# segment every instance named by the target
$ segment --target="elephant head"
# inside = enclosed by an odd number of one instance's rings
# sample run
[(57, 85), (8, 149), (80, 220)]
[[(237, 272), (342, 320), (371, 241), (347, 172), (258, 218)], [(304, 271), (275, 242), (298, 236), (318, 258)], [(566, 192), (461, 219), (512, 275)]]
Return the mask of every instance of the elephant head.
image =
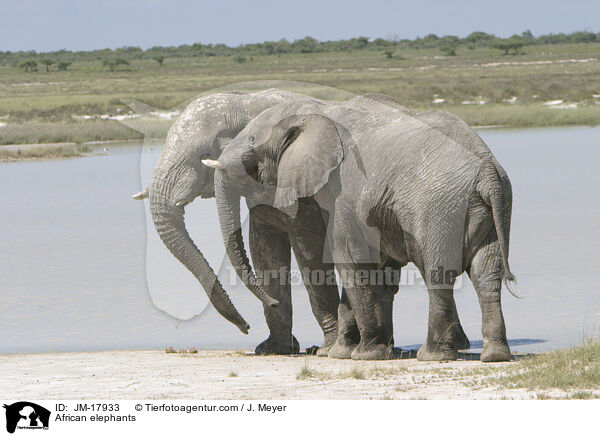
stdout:
[(239, 210), (240, 196), (245, 196), (253, 202), (266, 204), (285, 210), (296, 203), (298, 199), (315, 195), (325, 185), (344, 157), (344, 149), (337, 125), (327, 117), (318, 113), (318, 103), (309, 102), (305, 103), (284, 103), (266, 110), (253, 120), (225, 149), (218, 160), (204, 160), (205, 165), (215, 168), (215, 186), (220, 224), (227, 253), (239, 276), (246, 282), (253, 284), (256, 279), (248, 261), (241, 233)]
[[(203, 159), (217, 159), (225, 145), (241, 131), (251, 119), (265, 109), (282, 101), (294, 98), (294, 94), (273, 89), (252, 94), (240, 94), (232, 93), (211, 95), (197, 99), (188, 106), (169, 131), (162, 155), (153, 173), (149, 186), (143, 191), (133, 196), (134, 199), (148, 198), (150, 202), (150, 210), (154, 225), (162, 241), (169, 250), (198, 280), (206, 292), (211, 302), (219, 313), (238, 327), (242, 332), (247, 333), (249, 326), (233, 305), (214, 272), (203, 255), (189, 235), (184, 222), (185, 206), (198, 197), (205, 198), (214, 197), (214, 169), (201, 164)], [(264, 293), (260, 286), (250, 287), (262, 301), (269, 306), (276, 306), (278, 302)]]

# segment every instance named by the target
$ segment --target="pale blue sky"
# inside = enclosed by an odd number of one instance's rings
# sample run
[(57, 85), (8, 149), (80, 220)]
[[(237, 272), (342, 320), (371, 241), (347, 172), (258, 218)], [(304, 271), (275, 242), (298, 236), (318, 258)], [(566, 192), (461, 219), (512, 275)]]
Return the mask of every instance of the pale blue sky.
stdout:
[(320, 40), (333, 40), (358, 36), (412, 38), (430, 33), (465, 36), (476, 29), (505, 37), (529, 29), (536, 35), (583, 30), (600, 31), (600, 0), (424, 0), (402, 1), (378, 0), (254, 0), (223, 0), (219, 1), (191, 0), (0, 0), (0, 51), (31, 50), (44, 51), (61, 49), (78, 50), (121, 47), (126, 45), (146, 48), (156, 45), (172, 45), (221, 42), (231, 45), (284, 38), (292, 40), (309, 35)]

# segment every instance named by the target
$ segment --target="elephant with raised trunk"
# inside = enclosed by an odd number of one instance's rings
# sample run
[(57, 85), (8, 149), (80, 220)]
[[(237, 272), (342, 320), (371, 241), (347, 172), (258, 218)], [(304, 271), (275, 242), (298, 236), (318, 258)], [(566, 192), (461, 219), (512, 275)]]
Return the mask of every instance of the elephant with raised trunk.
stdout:
[(311, 223), (302, 216), (303, 205), (316, 203), (327, 214), (328, 238), (347, 298), (342, 297), (339, 312), (339, 332), (337, 342), (329, 351), (328, 356), (358, 359), (386, 359), (392, 357), (391, 306), (389, 287), (373, 283), (363, 274), (389, 269), (398, 270), (411, 261), (421, 270), (429, 295), (429, 318), (427, 339), (416, 355), (420, 360), (452, 360), (457, 358), (458, 332), (453, 290), (456, 277), (466, 270), (474, 284), (482, 311), (483, 361), (500, 361), (511, 359), (501, 307), (502, 279), (509, 283), (515, 280), (507, 263), (512, 197), (511, 184), (505, 172), (484, 143), (462, 120), (443, 112), (428, 112), (414, 116), (372, 110), (348, 103), (333, 104), (314, 99), (278, 104), (266, 110), (253, 120), (225, 149), (218, 160), (205, 162), (216, 168), (215, 185), (221, 228), (229, 256), (245, 276), (252, 276), (242, 239), (232, 236), (239, 225), (239, 199), (245, 195), (248, 204), (269, 205), (281, 210), (297, 222), (298, 238), (314, 238)]
[[(148, 198), (154, 226), (166, 247), (199, 281), (217, 311), (246, 334), (249, 326), (233, 305), (214, 272), (187, 232), (184, 220), (185, 206), (198, 197), (205, 198), (214, 197), (214, 170), (200, 163), (204, 159), (218, 159), (223, 148), (256, 116), (264, 110), (283, 101), (291, 101), (305, 96), (273, 89), (254, 93), (222, 93), (199, 98), (188, 106), (169, 131), (163, 153), (155, 169), (148, 188), (135, 195), (134, 199)], [(269, 281), (262, 286), (251, 276), (244, 277), (244, 283), (262, 300), (270, 336), (256, 347), (256, 354), (289, 354), (299, 352), (298, 342), (292, 335), (292, 313), (289, 276), (292, 246), (300, 267), (331, 270), (334, 266), (321, 263), (326, 226), (319, 208), (312, 205), (302, 210), (323, 232), (320, 242), (300, 247), (303, 241), (289, 236), (287, 216), (276, 209), (267, 207), (253, 208), (250, 213), (250, 244), (254, 266), (257, 270), (269, 272)], [(320, 353), (326, 352), (335, 342), (337, 335), (337, 310), (339, 296), (336, 283), (317, 286), (307, 282), (313, 312), (325, 336), (325, 341)], [(241, 242), (241, 231), (233, 236)]]

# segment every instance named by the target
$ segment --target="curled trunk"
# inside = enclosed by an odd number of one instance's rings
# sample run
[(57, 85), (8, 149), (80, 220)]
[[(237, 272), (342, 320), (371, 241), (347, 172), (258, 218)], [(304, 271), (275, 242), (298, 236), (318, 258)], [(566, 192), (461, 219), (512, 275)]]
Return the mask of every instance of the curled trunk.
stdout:
[(217, 170), (215, 174), (215, 191), (220, 225), (227, 254), (237, 274), (243, 282), (250, 290), (254, 294), (266, 305), (270, 307), (278, 307), (278, 301), (265, 293), (263, 286), (258, 281), (250, 265), (246, 252), (242, 235), (240, 212), (240, 194), (225, 186), (223, 174), (221, 170)]

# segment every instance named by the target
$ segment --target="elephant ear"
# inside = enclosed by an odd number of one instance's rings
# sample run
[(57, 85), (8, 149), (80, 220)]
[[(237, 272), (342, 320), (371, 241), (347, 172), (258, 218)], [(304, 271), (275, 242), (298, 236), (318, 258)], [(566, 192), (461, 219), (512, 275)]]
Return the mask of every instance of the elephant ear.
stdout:
[(294, 115), (286, 118), (279, 123), (284, 132), (278, 148), (277, 183), (274, 206), (279, 209), (288, 207), (296, 202), (298, 198), (313, 196), (328, 182), (330, 173), (336, 169), (344, 158), (344, 152), (341, 137), (333, 121), (322, 115), (310, 114), (308, 115)]

